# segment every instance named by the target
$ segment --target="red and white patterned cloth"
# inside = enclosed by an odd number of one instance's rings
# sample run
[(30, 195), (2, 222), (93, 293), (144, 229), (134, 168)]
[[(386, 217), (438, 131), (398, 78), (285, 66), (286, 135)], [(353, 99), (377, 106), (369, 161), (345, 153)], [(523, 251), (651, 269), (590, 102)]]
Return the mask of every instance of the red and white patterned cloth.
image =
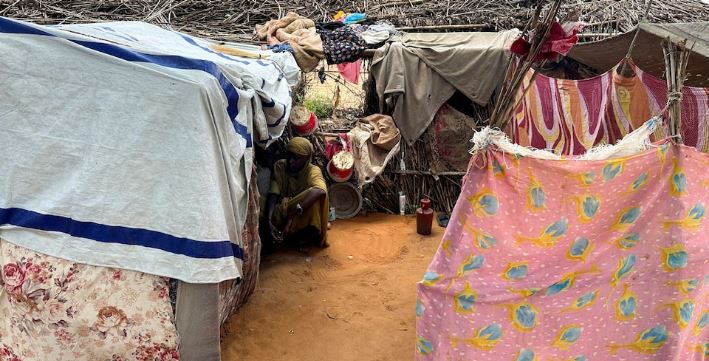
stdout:
[(61, 360), (121, 361), (134, 360), (179, 360), (178, 339), (169, 298), (168, 278), (138, 272), (76, 263), (40, 254), (0, 239), (0, 361)]
[[(540, 149), (549, 149), (560, 155), (573, 155), (582, 154), (597, 144), (613, 144), (654, 116), (659, 114), (667, 102), (666, 82), (646, 73), (631, 63), (636, 76), (624, 77), (617, 74), (616, 68), (592, 78), (580, 80), (558, 79), (539, 74), (531, 81), (531, 71), (525, 78), (524, 87), (529, 89), (524, 95), (520, 93), (513, 117), (506, 131), (515, 143)], [(709, 152), (709, 88), (684, 86), (682, 90), (681, 112), (682, 116), (681, 131), (683, 143), (705, 152)], [(655, 134), (655, 139), (663, 139), (668, 135), (666, 129), (659, 127)]]

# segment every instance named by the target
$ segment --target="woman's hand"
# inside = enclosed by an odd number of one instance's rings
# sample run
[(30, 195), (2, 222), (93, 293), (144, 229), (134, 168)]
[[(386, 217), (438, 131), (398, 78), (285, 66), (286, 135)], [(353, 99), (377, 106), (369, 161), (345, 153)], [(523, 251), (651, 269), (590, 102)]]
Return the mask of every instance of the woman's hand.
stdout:
[(270, 229), (272, 237), (276, 240), (278, 241), (282, 241), (283, 239), (283, 233), (271, 222), (269, 222)]

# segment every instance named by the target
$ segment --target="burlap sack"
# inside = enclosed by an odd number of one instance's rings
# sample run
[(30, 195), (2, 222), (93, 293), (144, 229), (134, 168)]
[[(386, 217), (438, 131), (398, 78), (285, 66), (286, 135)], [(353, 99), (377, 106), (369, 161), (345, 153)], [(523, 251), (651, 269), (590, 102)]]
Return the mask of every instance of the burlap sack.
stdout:
[(380, 114), (374, 114), (361, 119), (364, 121), (372, 125), (373, 128), (371, 138), (372, 143), (378, 147), (387, 151), (392, 149), (395, 145), (399, 143), (401, 136), (399, 130), (396, 126), (391, 116)]

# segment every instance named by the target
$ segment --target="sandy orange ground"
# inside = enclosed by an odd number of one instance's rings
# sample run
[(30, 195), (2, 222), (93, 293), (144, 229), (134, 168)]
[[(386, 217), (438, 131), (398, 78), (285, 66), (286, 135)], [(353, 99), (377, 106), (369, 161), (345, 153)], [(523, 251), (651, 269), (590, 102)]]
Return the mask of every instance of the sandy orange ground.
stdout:
[(330, 247), (324, 250), (314, 249), (306, 256), (291, 250), (281, 251), (262, 260), (258, 287), (248, 304), (228, 320), (223, 330), (222, 359), (226, 361), (387, 361), (412, 360), (414, 355), (416, 282), (420, 280), (440, 242), (443, 230), (434, 223), (432, 236), (417, 235), (415, 218), (377, 214), (370, 214), (350, 220), (339, 220), (334, 223), (329, 235)]

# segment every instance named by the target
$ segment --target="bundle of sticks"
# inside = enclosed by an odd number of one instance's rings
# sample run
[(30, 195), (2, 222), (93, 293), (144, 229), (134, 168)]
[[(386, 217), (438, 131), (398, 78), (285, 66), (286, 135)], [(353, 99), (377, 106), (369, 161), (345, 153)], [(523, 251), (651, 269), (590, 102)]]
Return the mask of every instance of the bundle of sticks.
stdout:
[(667, 110), (669, 114), (669, 132), (671, 136), (675, 136), (678, 143), (682, 143), (681, 137), (682, 135), (680, 130), (682, 121), (681, 114), (682, 86), (686, 78), (686, 68), (690, 52), (685, 45), (686, 40), (679, 43), (672, 43), (668, 37), (662, 44), (665, 59), (668, 101), (667, 102)]
[[(537, 62), (537, 56), (540, 52), (560, 8), (562, 0), (553, 0), (548, 8), (544, 17), (541, 17), (544, 2), (539, 3), (532, 18), (523, 31), (523, 35), (529, 44), (529, 52), (523, 57), (519, 59), (511, 57), (508, 64), (506, 74), (508, 80), (503, 85), (501, 91), (494, 108), (489, 123), (493, 128), (504, 129), (507, 125), (511, 118), (511, 114), (520, 88), (527, 73)], [(531, 78), (530, 83), (536, 74), (536, 71)]]

